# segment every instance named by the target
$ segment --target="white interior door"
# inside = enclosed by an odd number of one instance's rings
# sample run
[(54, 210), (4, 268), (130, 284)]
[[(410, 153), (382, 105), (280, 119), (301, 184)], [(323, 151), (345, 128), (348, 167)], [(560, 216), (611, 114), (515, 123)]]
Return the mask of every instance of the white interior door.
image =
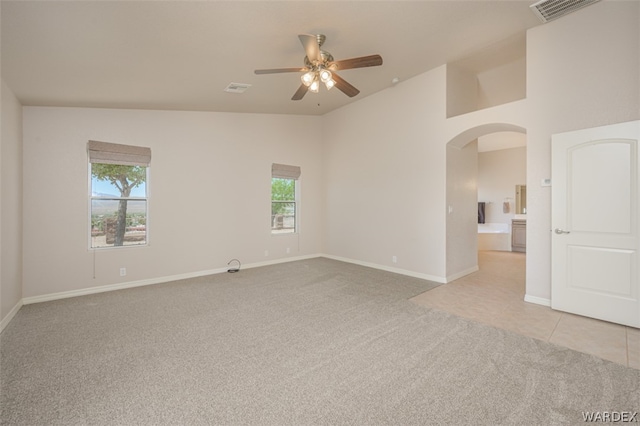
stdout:
[(640, 121), (625, 123), (553, 135), (552, 146), (552, 308), (604, 320), (640, 328), (640, 283), (638, 271), (638, 252), (640, 248), (638, 230), (638, 199), (640, 187), (638, 177), (638, 141), (640, 137)]

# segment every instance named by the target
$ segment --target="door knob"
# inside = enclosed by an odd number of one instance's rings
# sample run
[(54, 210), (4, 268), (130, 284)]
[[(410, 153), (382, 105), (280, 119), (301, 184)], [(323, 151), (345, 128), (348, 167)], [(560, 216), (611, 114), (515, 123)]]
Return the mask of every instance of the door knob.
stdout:
[(571, 232), (569, 231), (565, 231), (559, 228), (557, 228), (553, 231), (557, 234), (568, 234)]

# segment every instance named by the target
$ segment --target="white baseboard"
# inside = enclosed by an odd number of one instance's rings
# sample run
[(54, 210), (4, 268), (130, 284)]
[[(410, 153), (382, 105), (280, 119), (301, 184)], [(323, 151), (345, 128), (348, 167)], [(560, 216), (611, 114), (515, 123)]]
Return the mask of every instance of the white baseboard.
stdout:
[[(290, 262), (309, 259), (320, 257), (323, 255), (319, 254), (313, 254), (311, 255), (307, 255), (277, 259), (268, 261), (254, 263), (242, 266), (243, 269), (247, 269), (259, 267), (272, 265)], [(226, 273), (226, 268), (225, 271)]]
[(446, 283), (446, 278), (416, 272), (372, 263), (360, 261), (342, 257), (325, 254), (320, 255), (326, 258), (344, 262), (386, 271), (399, 274), (413, 277), (436, 282), (441, 283)]
[(0, 334), (14, 317), (23, 305), (23, 300), (19, 300), (18, 302), (10, 311), (0, 322)]
[(526, 295), (525, 294), (524, 301), (527, 302), (544, 306), (549, 307), (551, 307), (551, 300), (549, 299), (534, 296)]
[[(124, 289), (150, 285), (216, 274), (227, 272), (228, 267), (214, 269), (201, 271), (154, 278), (107, 285), (87, 288), (76, 290), (48, 294), (24, 298), (21, 303), (25, 305), (75, 297)], [(309, 255), (277, 259), (263, 262), (259, 262), (240, 266), (243, 270), (257, 267), (289, 262), (317, 257), (320, 257), (319, 253), (314, 255)]]
[[(227, 272), (228, 268), (221, 268), (154, 278), (127, 282), (87, 288), (69, 291), (48, 294), (23, 298), (0, 323), (0, 332), (8, 324), (22, 306), (25, 305), (101, 293), (180, 280)], [(395, 273), (436, 282), (441, 283), (445, 283), (446, 279), (442, 277), (434, 276), (396, 268), (335, 256), (323, 254), (308, 255), (276, 259), (267, 261), (241, 265), (241, 269), (247, 269), (278, 264), (314, 258), (322, 257)]]
[(56, 293), (52, 293), (38, 296), (27, 297), (22, 300), (25, 305), (69, 298), (88, 295), (137, 287), (162, 283), (177, 280), (179, 280), (226, 272), (227, 268), (208, 270), (191, 273), (180, 274), (149, 279), (112, 284)]
[(453, 281), (470, 274), (479, 270), (479, 266), (475, 264), (475, 266), (462, 271), (446, 277), (446, 283)]

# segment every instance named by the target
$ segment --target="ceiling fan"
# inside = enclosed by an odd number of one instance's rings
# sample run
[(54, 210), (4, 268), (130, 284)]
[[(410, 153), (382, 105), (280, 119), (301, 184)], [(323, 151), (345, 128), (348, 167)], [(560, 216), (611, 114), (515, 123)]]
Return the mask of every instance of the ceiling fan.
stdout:
[(301, 77), (302, 83), (291, 99), (300, 101), (308, 91), (317, 93), (322, 82), (328, 90), (335, 86), (349, 97), (355, 97), (360, 91), (352, 85), (340, 77), (336, 72), (342, 70), (383, 65), (383, 60), (379, 54), (335, 61), (331, 54), (321, 49), (326, 38), (323, 34), (316, 35), (302, 34), (298, 36), (305, 50), (304, 67), (292, 68), (262, 69), (255, 70), (255, 74), (265, 74), (295, 72), (304, 72)]

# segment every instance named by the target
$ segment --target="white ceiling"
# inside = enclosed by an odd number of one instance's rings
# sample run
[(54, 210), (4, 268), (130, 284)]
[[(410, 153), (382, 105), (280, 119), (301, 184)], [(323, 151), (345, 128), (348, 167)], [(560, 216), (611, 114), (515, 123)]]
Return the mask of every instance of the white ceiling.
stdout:
[[(489, 1), (247, 1), (1, 1), (1, 76), (24, 105), (159, 109), (295, 114), (323, 114), (391, 86), (393, 77), (403, 81), (448, 62), (464, 59), (472, 54), (500, 44), (503, 40), (523, 37), (526, 30), (540, 23), (528, 6), (534, 2), (515, 0)], [(299, 73), (254, 75), (255, 68), (303, 67), (304, 51), (296, 35), (323, 33), (328, 37), (323, 47), (338, 60), (379, 53), (384, 59), (383, 66), (342, 71), (339, 75), (362, 91), (351, 99), (336, 89), (327, 92), (323, 87), (319, 94), (308, 93), (301, 102), (289, 100), (300, 84)], [(227, 93), (222, 90), (231, 82), (252, 84), (244, 94)], [(504, 54), (510, 55), (508, 47), (503, 46)]]

